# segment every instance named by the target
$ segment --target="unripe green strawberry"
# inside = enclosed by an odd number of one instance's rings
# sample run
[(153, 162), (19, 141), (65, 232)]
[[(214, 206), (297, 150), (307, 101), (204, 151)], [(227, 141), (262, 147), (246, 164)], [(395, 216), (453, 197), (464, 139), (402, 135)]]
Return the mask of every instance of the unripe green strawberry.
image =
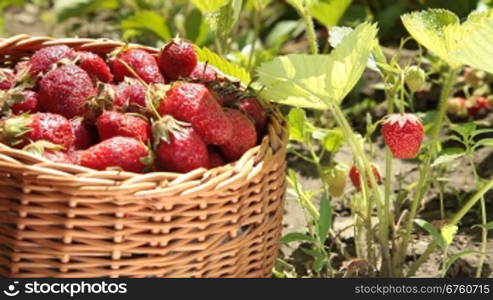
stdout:
[(425, 87), (426, 81), (426, 75), (424, 71), (424, 70), (417, 66), (409, 66), (405, 71), (405, 82), (407, 87), (413, 92), (417, 92), (421, 90)]
[(330, 196), (335, 197), (341, 197), (344, 193), (345, 188), (347, 179), (347, 175), (346, 175), (348, 171), (345, 165), (338, 164), (334, 167), (325, 170), (322, 178), (325, 183), (329, 186), (329, 192)]
[(447, 113), (450, 115), (458, 117), (462, 117), (467, 116), (466, 100), (462, 97), (456, 97), (448, 99), (447, 104)]

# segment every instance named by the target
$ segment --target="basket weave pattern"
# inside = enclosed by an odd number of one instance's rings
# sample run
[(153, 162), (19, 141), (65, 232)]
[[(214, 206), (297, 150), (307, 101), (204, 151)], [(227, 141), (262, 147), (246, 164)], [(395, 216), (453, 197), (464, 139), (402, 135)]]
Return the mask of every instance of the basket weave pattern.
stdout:
[[(198, 169), (186, 174), (166, 173), (137, 174), (113, 170), (96, 171), (78, 166), (50, 162), (42, 158), (0, 144), (0, 275), (12, 277), (205, 277), (266, 277), (270, 275), (277, 252), (283, 213), (283, 201), (286, 188), (285, 173), (285, 150), (288, 138), (285, 121), (275, 108), (270, 115), (267, 134), (260, 145), (250, 150), (237, 162), (211, 170)], [(106, 54), (123, 44), (117, 41), (85, 39), (57, 39), (20, 35), (0, 41), (0, 64), (6, 64), (47, 45), (64, 44), (76, 49)], [(157, 53), (156, 49), (142, 47), (153, 54)]]

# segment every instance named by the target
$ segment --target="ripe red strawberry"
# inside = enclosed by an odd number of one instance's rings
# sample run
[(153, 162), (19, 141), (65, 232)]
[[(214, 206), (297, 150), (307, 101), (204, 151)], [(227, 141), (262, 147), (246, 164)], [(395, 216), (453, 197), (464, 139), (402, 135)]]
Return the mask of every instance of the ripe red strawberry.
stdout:
[(171, 87), (166, 94), (166, 98), (161, 101), (159, 108), (159, 113), (163, 116), (167, 114), (171, 115), (179, 120), (191, 123), (195, 130), (202, 138), (206, 144), (220, 145), (226, 143), (231, 139), (233, 130), (231, 123), (209, 89), (202, 84), (178, 82)]
[(82, 117), (75, 117), (70, 120), (71, 126), (74, 133), (74, 138), (75, 136), (73, 147), (74, 150), (81, 150), (86, 149), (95, 144), (96, 140), (96, 133), (94, 129), (85, 123)]
[(423, 126), (419, 118), (412, 114), (394, 114), (387, 116), (382, 125), (382, 132), (384, 140), (386, 144), (396, 158), (413, 158), (419, 150), (423, 139), (424, 133)]
[(114, 111), (105, 111), (97, 120), (96, 125), (98, 129), (100, 139), (105, 140), (116, 136), (131, 137), (146, 143), (150, 140), (151, 128), (150, 123), (142, 117), (130, 114), (126, 114)]
[(65, 45), (59, 45), (57, 46), (51, 46), (39, 49), (33, 54), (29, 60), (29, 70), (30, 74), (35, 75), (42, 72), (47, 72), (53, 64), (55, 64), (61, 60), (65, 58), (72, 59), (75, 55), (75, 51), (71, 48)]
[(14, 114), (29, 113), (34, 113), (40, 111), (38, 95), (36, 92), (29, 90), (22, 90), (21, 94), (23, 98), (22, 102), (17, 102), (12, 105), (12, 111)]
[(73, 164), (80, 165), (80, 163), (82, 153), (86, 150), (76, 150), (72, 149), (67, 152), (67, 153), (69, 157)]
[(248, 97), (240, 100), (240, 110), (242, 111), (253, 120), (256, 128), (259, 135), (263, 132), (267, 121), (267, 114), (264, 108), (256, 97)]
[(103, 82), (108, 83), (113, 81), (113, 75), (111, 72), (109, 67), (103, 59), (98, 55), (94, 53), (85, 51), (81, 51), (76, 54), (79, 56), (79, 67), (86, 71), (90, 75), (95, 77)]
[(112, 61), (111, 67), (116, 81), (118, 82), (122, 81), (126, 77), (135, 77), (131, 70), (132, 70), (144, 81), (148, 83), (164, 83), (164, 79), (159, 70), (156, 59), (149, 53), (144, 50), (135, 48), (131, 48), (117, 55)]
[(225, 162), (223, 158), (219, 152), (215, 149), (210, 147), (208, 149), (208, 159), (209, 163), (208, 166), (210, 169), (215, 168), (221, 166), (225, 164)]
[(187, 124), (182, 123), (175, 120), (171, 116), (166, 116), (154, 125), (154, 133), (157, 146), (156, 149), (156, 156), (159, 163), (162, 168), (167, 171), (185, 173), (201, 167), (208, 167), (209, 162), (208, 157), (207, 146), (194, 129)]
[(198, 62), (193, 70), (188, 76), (191, 79), (199, 81), (206, 83), (211, 82), (217, 79), (218, 75), (217, 73), (210, 65), (202, 63), (203, 62)]
[(237, 110), (229, 109), (225, 110), (226, 115), (232, 124), (233, 126), (233, 133), (232, 138), (228, 140), (225, 144), (219, 146), (224, 156), (227, 160), (232, 161), (239, 159), (245, 152), (256, 145), (257, 140), (257, 136), (255, 127), (252, 121), (245, 115), (241, 112)]
[(13, 72), (9, 69), (4, 68), (0, 68), (0, 90), (6, 90), (10, 89), (13, 85), (14, 79), (15, 81), (15, 76)]
[(36, 141), (43, 140), (63, 147), (66, 151), (73, 145), (74, 139), (74, 134), (70, 123), (67, 119), (60, 115), (49, 113), (37, 113), (32, 115), (23, 115), (10, 118), (5, 120), (2, 127), (2, 141), (13, 146), (20, 148), (24, 146), (30, 141)]
[(80, 68), (74, 65), (65, 65), (49, 72), (41, 80), (39, 86), (39, 97), (42, 108), (49, 112), (60, 114), (68, 118), (83, 114), (85, 104), (87, 99), (95, 95), (96, 91), (88, 74)]
[(146, 146), (141, 142), (135, 139), (127, 137), (114, 137), (103, 141), (85, 150), (80, 156), (80, 165), (97, 170), (104, 170), (108, 168), (119, 168), (125, 171), (140, 173), (144, 172), (145, 169), (152, 165), (152, 154)]
[[(352, 183), (354, 187), (355, 187), (357, 191), (361, 191), (361, 178), (358, 170), (357, 167), (353, 165), (350, 170), (349, 172), (349, 176)], [(378, 184), (380, 184), (382, 179), (380, 171), (376, 165), (372, 164), (372, 170), (375, 178)], [(368, 177), (367, 179), (368, 185), (371, 189), (371, 183)]]
[(170, 80), (175, 80), (186, 77), (194, 70), (197, 64), (197, 56), (192, 45), (185, 41), (179, 38), (175, 38), (166, 44), (161, 50), (158, 61), (161, 72)]
[(477, 97), (469, 99), (467, 103), (466, 102), (467, 111), (470, 116), (474, 117), (481, 113), (486, 112), (491, 110), (491, 105), (487, 97), (479, 96), (481, 97)]
[(121, 82), (116, 86), (115, 90), (116, 94), (113, 103), (116, 106), (126, 108), (134, 106), (146, 107), (146, 88), (141, 83), (134, 79), (126, 78), (126, 80)]

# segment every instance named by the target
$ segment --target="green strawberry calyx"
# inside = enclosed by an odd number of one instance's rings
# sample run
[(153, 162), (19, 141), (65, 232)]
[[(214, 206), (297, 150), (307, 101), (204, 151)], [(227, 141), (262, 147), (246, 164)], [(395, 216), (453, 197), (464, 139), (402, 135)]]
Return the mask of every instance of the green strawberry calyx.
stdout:
[(18, 116), (5, 120), (2, 125), (0, 129), (0, 133), (2, 137), (2, 140), (13, 146), (14, 146), (22, 142), (23, 136), (32, 130), (30, 126), (33, 120), (31, 115), (25, 114)]

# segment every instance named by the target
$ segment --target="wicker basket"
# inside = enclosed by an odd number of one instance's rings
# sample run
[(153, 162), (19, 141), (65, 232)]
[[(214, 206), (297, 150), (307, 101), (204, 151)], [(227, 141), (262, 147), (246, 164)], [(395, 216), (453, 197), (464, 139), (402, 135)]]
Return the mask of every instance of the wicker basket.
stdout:
[[(237, 162), (210, 170), (198, 169), (186, 174), (164, 173), (137, 174), (117, 171), (97, 171), (73, 165), (53, 163), (36, 156), (0, 144), (0, 275), (11, 277), (269, 277), (277, 254), (283, 211), (283, 201), (286, 189), (285, 170), (285, 152), (288, 137), (284, 118), (275, 108), (269, 119), (268, 132), (260, 145), (250, 150)], [(27, 55), (40, 48), (50, 45), (65, 44), (77, 49), (103, 54), (110, 52), (116, 47), (123, 46), (121, 42), (99, 39), (57, 39), (20, 35), (0, 41), (0, 64)], [(157, 53), (156, 49), (142, 47), (153, 54)]]

